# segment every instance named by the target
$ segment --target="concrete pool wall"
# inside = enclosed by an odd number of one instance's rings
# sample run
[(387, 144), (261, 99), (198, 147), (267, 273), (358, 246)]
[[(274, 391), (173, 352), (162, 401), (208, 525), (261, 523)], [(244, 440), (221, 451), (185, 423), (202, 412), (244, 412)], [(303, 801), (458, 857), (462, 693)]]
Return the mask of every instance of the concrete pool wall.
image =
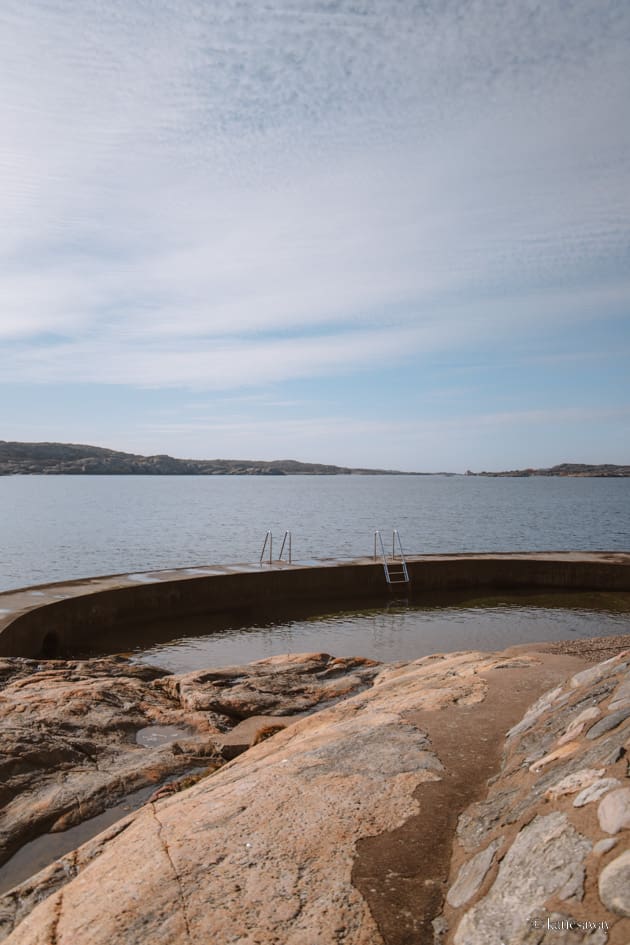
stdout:
[[(53, 656), (60, 650), (97, 648), (111, 630), (147, 623), (152, 620), (236, 611), (279, 604), (335, 601), (382, 598), (388, 591), (382, 564), (370, 558), (351, 561), (329, 561), (298, 564), (206, 566), (99, 577), (0, 593), (0, 656)], [(418, 601), (424, 591), (484, 588), (495, 590), (546, 589), (630, 591), (630, 553), (609, 552), (538, 552), (513, 554), (419, 555), (406, 559), (411, 583), (392, 588), (397, 596), (410, 595)]]

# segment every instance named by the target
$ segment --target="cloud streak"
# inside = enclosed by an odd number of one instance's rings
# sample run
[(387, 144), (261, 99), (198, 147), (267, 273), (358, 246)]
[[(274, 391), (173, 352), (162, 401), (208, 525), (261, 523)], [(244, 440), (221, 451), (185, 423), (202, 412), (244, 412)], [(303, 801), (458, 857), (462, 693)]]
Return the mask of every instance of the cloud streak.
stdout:
[[(627, 321), (630, 292), (630, 125), (626, 118), (630, 93), (630, 7), (619, 0), (585, 0), (536, 2), (401, 0), (391, 7), (374, 0), (240, 2), (236, 1), (159, 0), (154, 4), (65, 0), (60, 4), (7, 0), (0, 12), (0, 104), (3, 116), (0, 253), (2, 382), (234, 390), (320, 378), (368, 376), (379, 365), (421, 370), (440, 355), (494, 350), (498, 358), (549, 337), (558, 356), (567, 333)], [(275, 400), (294, 399), (294, 392), (277, 391)], [(348, 396), (362, 400), (359, 385)]]

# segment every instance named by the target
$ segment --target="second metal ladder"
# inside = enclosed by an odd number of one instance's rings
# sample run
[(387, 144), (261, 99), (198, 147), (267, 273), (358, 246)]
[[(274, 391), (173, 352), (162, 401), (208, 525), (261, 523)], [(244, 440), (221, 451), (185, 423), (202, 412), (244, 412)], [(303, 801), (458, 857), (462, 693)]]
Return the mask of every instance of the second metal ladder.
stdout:
[(398, 530), (393, 530), (392, 535), (392, 553), (389, 561), (386, 554), (381, 532), (377, 530), (374, 534), (374, 560), (378, 558), (378, 552), (380, 548), (380, 556), (382, 560), (386, 581), (389, 586), (403, 584), (409, 585), (410, 580)]
[[(261, 567), (265, 558), (265, 554), (268, 548), (268, 557), (267, 562), (270, 566), (274, 563), (273, 554), (273, 533), (269, 530), (266, 534), (259, 561)], [(291, 532), (287, 530), (284, 534), (279, 556), (276, 560), (276, 563), (282, 563), (284, 551), (286, 546), (287, 552), (287, 563), (292, 564), (292, 536)]]

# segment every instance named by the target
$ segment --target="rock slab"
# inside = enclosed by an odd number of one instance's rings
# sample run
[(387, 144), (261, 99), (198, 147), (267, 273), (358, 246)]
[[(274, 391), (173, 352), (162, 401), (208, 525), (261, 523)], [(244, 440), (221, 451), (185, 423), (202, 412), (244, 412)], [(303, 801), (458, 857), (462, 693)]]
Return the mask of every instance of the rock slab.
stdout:
[[(568, 682), (543, 694), (507, 736), (501, 773), (492, 781), (487, 796), (460, 815), (445, 909), (439, 919), (447, 929), (439, 945), (486, 945), (490, 940), (518, 945), (596, 945), (629, 945), (630, 927), (627, 921), (630, 905), (630, 795), (628, 753), (630, 746), (630, 713), (619, 709), (620, 695), (628, 691), (630, 676), (627, 652), (573, 675)], [(457, 895), (460, 882), (457, 865), (500, 839), (505, 854), (499, 864), (492, 862), (483, 884), (473, 896), (462, 900)]]
[[(511, 666), (506, 656), (466, 653), (377, 668), (372, 685), (321, 711), (301, 719), (258, 744), (184, 792), (149, 804), (119, 824), (115, 835), (98, 837), (0, 900), (0, 911), (9, 945), (77, 945), (174, 945), (237, 942), (241, 945), (386, 945), (390, 942), (352, 878), (358, 842), (397, 830), (419, 811), (419, 792), (438, 786), (447, 773), (424, 730), (409, 719), (416, 710), (439, 714), (447, 706), (468, 714), (484, 701), (487, 685), (484, 677), (498, 665)], [(179, 696), (184, 700), (207, 682), (216, 687), (215, 675), (180, 685)], [(205, 709), (195, 694), (194, 711), (217, 713), (217, 694), (213, 691)], [(523, 672), (539, 673), (539, 665), (535, 659), (517, 664)], [(221, 697), (242, 712), (246, 694), (233, 697)], [(296, 691), (293, 706), (303, 708), (303, 697)], [(261, 702), (249, 696), (249, 709), (258, 710)], [(270, 695), (279, 699), (278, 679)], [(173, 687), (172, 677), (158, 687)]]

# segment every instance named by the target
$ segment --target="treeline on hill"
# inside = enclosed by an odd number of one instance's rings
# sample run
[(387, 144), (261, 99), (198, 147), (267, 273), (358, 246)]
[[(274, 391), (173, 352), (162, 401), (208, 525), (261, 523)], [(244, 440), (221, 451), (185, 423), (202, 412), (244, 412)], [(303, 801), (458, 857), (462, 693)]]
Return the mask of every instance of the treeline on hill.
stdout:
[(53, 443), (29, 443), (0, 441), (0, 475), (56, 474), (75, 475), (313, 475), (356, 475), (393, 474), (393, 470), (370, 470), (300, 462), (293, 460), (261, 461), (239, 460), (197, 460), (177, 459), (167, 455), (145, 456), (117, 451), (89, 445)]

